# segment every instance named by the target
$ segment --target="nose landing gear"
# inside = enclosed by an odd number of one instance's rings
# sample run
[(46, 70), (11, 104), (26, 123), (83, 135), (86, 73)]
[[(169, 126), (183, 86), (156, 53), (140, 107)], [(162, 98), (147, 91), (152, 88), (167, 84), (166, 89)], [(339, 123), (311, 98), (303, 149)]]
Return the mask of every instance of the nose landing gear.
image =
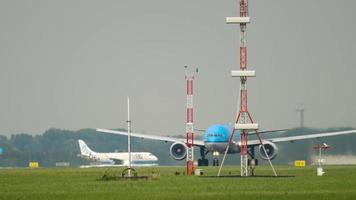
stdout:
[(219, 152), (218, 151), (214, 151), (213, 154), (213, 166), (219, 166), (219, 158), (218, 158), (219, 156)]
[(200, 153), (201, 157), (202, 158), (198, 159), (198, 166), (208, 166), (209, 164), (209, 160), (205, 158), (205, 157), (209, 151), (207, 151), (205, 147), (200, 147)]

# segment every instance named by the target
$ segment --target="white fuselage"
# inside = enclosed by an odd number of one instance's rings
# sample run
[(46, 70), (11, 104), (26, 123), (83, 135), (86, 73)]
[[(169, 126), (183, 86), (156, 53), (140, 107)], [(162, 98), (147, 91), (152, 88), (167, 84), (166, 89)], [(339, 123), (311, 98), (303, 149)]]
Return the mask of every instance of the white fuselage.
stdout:
[[(96, 164), (92, 165), (93, 166), (129, 166), (129, 153), (127, 152), (118, 153), (120, 152), (105, 153), (102, 153), (96, 152), (90, 149), (83, 140), (78, 140), (80, 151), (80, 157), (84, 158)], [(131, 166), (152, 166), (157, 165), (158, 158), (156, 156), (149, 152), (131, 152)]]
[[(114, 165), (124, 166), (128, 166), (129, 162), (129, 153), (125, 152), (121, 153), (101, 153), (91, 152), (91, 153), (85, 157), (91, 161), (96, 162), (101, 164)], [(148, 152), (132, 152), (131, 155), (131, 165), (134, 166), (152, 166), (157, 165), (158, 158), (152, 154)]]

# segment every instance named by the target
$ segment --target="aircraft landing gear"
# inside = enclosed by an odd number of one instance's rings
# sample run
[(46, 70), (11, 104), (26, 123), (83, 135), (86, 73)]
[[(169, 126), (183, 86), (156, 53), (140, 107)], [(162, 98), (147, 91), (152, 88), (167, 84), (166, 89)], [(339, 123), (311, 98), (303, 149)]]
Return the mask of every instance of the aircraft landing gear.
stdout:
[(209, 164), (209, 163), (208, 159), (204, 159), (200, 158), (199, 160), (198, 158), (198, 166), (208, 166)]
[(219, 166), (219, 157), (218, 159), (219, 155), (219, 152), (215, 151), (214, 153), (213, 151), (213, 166)]
[(219, 166), (219, 159), (218, 158), (214, 158), (213, 161), (213, 166)]
[(208, 151), (206, 151), (205, 147), (200, 147), (200, 153), (201, 157), (202, 158), (198, 159), (198, 166), (208, 166), (209, 164), (209, 160), (204, 157), (207, 155)]
[(248, 154), (249, 154), (251, 158), (249, 159), (248, 160), (248, 165), (250, 170), (249, 171), (251, 176), (254, 176), (255, 175), (254, 171), (257, 165), (258, 165), (258, 161), (259, 160), (255, 159), (255, 153), (254, 149), (255, 151), (254, 147), (250, 147), (248, 150)]

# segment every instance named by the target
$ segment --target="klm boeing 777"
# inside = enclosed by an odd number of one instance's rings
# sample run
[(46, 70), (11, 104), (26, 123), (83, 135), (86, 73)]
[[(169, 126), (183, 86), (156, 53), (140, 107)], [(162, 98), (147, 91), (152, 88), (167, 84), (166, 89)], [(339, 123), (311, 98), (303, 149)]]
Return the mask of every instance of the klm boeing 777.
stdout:
[[(197, 160), (199, 166), (208, 166), (208, 161), (205, 157), (210, 151), (214, 157), (213, 165), (218, 165), (218, 157), (220, 153), (224, 153), (227, 147), (230, 136), (232, 132), (232, 126), (218, 124), (210, 127), (205, 131), (203, 140), (195, 140), (194, 145), (200, 148), (200, 152), (201, 158)], [(276, 143), (309, 139), (326, 137), (349, 134), (356, 133), (356, 130), (349, 130), (345, 131), (331, 132), (285, 137), (281, 137), (265, 139), (263, 141), (264, 146), (268, 155), (265, 154), (259, 140), (249, 140), (248, 143), (249, 155), (255, 160), (255, 148), (257, 148), (259, 154), (262, 159), (267, 160), (268, 158), (273, 159), (278, 155), (278, 148)], [(138, 133), (131, 133), (131, 136), (146, 139), (158, 140), (173, 143), (170, 148), (170, 155), (176, 160), (182, 160), (186, 158), (187, 152), (187, 148), (184, 138), (177, 138), (153, 135), (149, 135)], [(236, 131), (234, 140), (231, 142), (227, 154), (240, 153), (240, 143), (238, 139), (241, 135)], [(97, 129), (98, 132), (117, 134), (127, 136), (127, 132), (103, 129)], [(277, 132), (275, 131), (259, 131), (262, 132)]]

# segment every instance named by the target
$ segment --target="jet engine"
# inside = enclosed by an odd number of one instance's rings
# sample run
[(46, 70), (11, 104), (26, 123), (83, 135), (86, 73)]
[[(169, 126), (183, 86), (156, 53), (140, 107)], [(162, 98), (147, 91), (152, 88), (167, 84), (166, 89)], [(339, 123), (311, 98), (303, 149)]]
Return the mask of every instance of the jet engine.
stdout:
[(176, 160), (182, 160), (186, 158), (187, 152), (187, 148), (186, 144), (185, 144), (181, 142), (175, 142), (177, 143), (173, 143), (170, 148), (170, 155)]
[[(269, 158), (272, 160), (273, 159), (277, 156), (278, 152), (278, 147), (273, 143), (268, 141), (264, 141), (264, 146)], [(260, 157), (265, 160), (269, 160), (268, 159), (263, 149), (262, 145), (260, 145), (259, 148)]]

